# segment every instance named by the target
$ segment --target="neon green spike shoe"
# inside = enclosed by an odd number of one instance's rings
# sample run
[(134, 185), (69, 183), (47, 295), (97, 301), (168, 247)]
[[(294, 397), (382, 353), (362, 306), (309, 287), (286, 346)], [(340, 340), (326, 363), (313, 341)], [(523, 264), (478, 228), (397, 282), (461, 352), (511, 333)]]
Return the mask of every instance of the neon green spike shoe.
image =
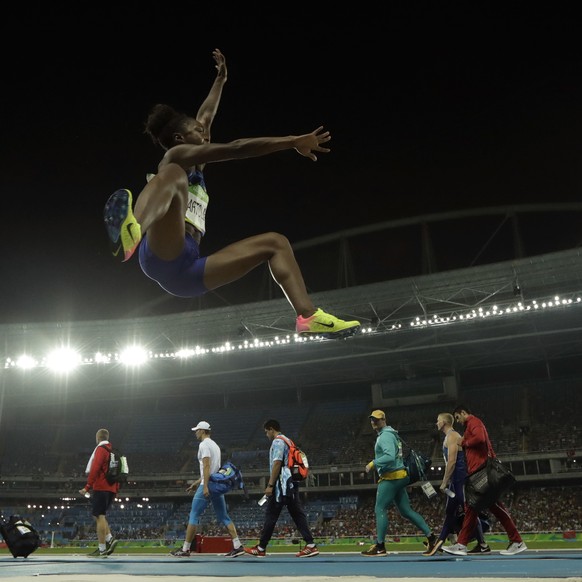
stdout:
[(110, 242), (111, 251), (114, 257), (123, 262), (129, 260), (137, 248), (141, 240), (141, 227), (134, 217), (132, 210), (132, 195), (130, 191), (126, 189), (120, 189), (110, 196), (104, 208), (104, 220), (106, 229)]
[(301, 316), (297, 317), (296, 324), (296, 332), (302, 336), (319, 336), (330, 339), (337, 339), (349, 337), (357, 332), (361, 327), (359, 321), (345, 321), (327, 313), (320, 309), (318, 309), (312, 316), (305, 318)]

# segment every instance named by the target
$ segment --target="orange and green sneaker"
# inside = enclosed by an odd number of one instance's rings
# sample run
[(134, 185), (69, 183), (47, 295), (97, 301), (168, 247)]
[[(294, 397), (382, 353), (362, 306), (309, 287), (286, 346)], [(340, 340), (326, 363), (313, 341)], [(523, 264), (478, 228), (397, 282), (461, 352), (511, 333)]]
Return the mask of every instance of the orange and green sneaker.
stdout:
[(302, 336), (318, 336), (330, 339), (337, 339), (349, 337), (357, 332), (361, 326), (359, 321), (345, 321), (338, 318), (325, 312), (321, 309), (318, 309), (312, 316), (305, 318), (299, 315), (296, 320), (296, 332)]
[(126, 189), (120, 189), (113, 193), (108, 200), (104, 209), (104, 220), (106, 229), (110, 243), (111, 251), (114, 257), (123, 262), (129, 260), (137, 248), (141, 240), (141, 227), (135, 218), (132, 211), (132, 195), (130, 191)]

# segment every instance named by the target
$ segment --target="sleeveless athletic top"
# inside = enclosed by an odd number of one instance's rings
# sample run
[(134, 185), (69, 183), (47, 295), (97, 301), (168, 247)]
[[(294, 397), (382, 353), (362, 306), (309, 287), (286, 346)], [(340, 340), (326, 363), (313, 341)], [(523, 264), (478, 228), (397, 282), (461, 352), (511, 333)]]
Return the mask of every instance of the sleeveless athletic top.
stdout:
[[(202, 171), (196, 170), (192, 170), (187, 173), (188, 179), (188, 202), (185, 217), (185, 221), (193, 226), (200, 232), (202, 236), (205, 234), (205, 217), (209, 199), (206, 188)], [(156, 175), (149, 172), (146, 176), (148, 182)]]
[[(466, 476), (466, 467), (465, 456), (464, 452), (462, 448), (457, 452), (457, 456), (455, 466), (452, 477), (457, 476)], [(443, 440), (443, 447), (442, 447), (445, 463), (448, 462), (448, 447), (445, 446)]]
[(209, 199), (204, 180), (203, 173), (197, 169), (188, 173), (189, 190), (188, 199), (188, 204), (185, 217), (185, 221), (194, 226), (203, 236), (205, 233), (205, 217)]

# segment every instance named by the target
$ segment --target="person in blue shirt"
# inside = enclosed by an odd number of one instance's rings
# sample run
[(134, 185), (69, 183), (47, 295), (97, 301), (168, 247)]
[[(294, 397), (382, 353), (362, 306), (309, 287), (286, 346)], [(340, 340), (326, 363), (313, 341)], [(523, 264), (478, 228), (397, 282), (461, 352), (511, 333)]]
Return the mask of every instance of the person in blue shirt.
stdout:
[(304, 548), (295, 555), (299, 558), (306, 558), (316, 556), (319, 552), (308, 524), (307, 517), (300, 500), (298, 483), (293, 480), (291, 471), (286, 462), (289, 452), (289, 447), (285, 440), (289, 438), (281, 433), (280, 423), (273, 418), (265, 422), (263, 426), (265, 434), (271, 442), (269, 454), (269, 461), (270, 475), (264, 493), (267, 498), (265, 521), (260, 536), (259, 543), (252, 547), (244, 549), (247, 554), (257, 557), (265, 557), (267, 546), (272, 536), (283, 507), (286, 507), (293, 521), (306, 544)]
[[(199, 296), (240, 279), (258, 266), (266, 263), (272, 276), (295, 311), (296, 317), (296, 332), (301, 335), (342, 338), (355, 334), (360, 328), (360, 321), (344, 321), (313, 305), (289, 240), (280, 233), (269, 232), (245, 238), (206, 256), (201, 253), (201, 241), (206, 232), (206, 213), (209, 201), (203, 170), (206, 164), (264, 156), (291, 149), (313, 161), (317, 161), (317, 155), (331, 151), (325, 146), (332, 137), (322, 126), (307, 134), (239, 139), (226, 143), (211, 143), (211, 128), (227, 77), (226, 59), (219, 49), (213, 52), (217, 73), (208, 95), (200, 107), (195, 118), (180, 112), (165, 104), (155, 104), (147, 119), (144, 132), (166, 151), (155, 173), (148, 174), (146, 184), (137, 197), (134, 209), (132, 193), (127, 189), (119, 189), (109, 197), (104, 209), (104, 222), (114, 256), (125, 263), (137, 252), (142, 271), (168, 293), (178, 297), (190, 298)], [(252, 202), (254, 184), (241, 182), (239, 196), (247, 196)]]
[(381, 410), (374, 410), (369, 417), (372, 427), (377, 434), (374, 452), (374, 459), (365, 466), (366, 473), (375, 470), (378, 476), (378, 484), (375, 507), (376, 525), (376, 542), (368, 550), (362, 551), (361, 555), (368, 557), (387, 556), (385, 540), (388, 529), (388, 509), (393, 503), (402, 516), (416, 526), (427, 538), (427, 549), (431, 551), (436, 542), (436, 536), (421, 515), (412, 509), (406, 488), (409, 483), (409, 477), (403, 461), (402, 444), (396, 430), (387, 425), (385, 412)]
[[(454, 420), (453, 415), (449, 413), (441, 413), (437, 415), (436, 428), (445, 435), (442, 446), (445, 469), (439, 490), (447, 494), (445, 509), (445, 520), (435, 545), (431, 549), (427, 549), (423, 555), (432, 556), (438, 551), (442, 551), (442, 547), (450, 534), (458, 534), (462, 526), (465, 500), (464, 493), (464, 487), (467, 471), (464, 452), (461, 445), (462, 436), (453, 428)], [(490, 553), (491, 550), (484, 538), (481, 521), (479, 520), (476, 527), (475, 534), (478, 544), (468, 552), (472, 554), (483, 553)]]

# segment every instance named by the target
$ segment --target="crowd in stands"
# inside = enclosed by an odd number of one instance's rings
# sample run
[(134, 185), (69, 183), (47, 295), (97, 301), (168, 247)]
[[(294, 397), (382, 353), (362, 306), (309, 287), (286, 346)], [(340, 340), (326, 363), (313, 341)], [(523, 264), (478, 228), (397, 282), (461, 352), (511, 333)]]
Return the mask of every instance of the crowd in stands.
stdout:
[[(582, 493), (579, 487), (550, 487), (529, 486), (516, 488), (504, 498), (521, 532), (553, 532), (559, 534), (570, 531), (582, 532)], [(371, 540), (375, 534), (374, 493), (356, 494), (306, 498), (305, 507), (313, 534), (321, 540), (355, 538), (365, 541)], [(172, 545), (183, 539), (190, 501), (140, 504), (115, 505), (108, 516), (118, 539), (129, 540), (160, 540), (161, 544)], [(38, 528), (44, 540), (54, 539), (57, 544), (95, 541), (95, 531), (88, 504), (77, 504), (66, 508), (28, 507), (11, 507), (4, 510), (26, 516)], [(254, 500), (228, 495), (229, 511), (241, 538), (252, 540), (258, 538), (264, 517), (262, 508)], [(444, 514), (444, 497), (428, 499), (419, 488), (411, 488), (411, 503), (424, 517), (435, 532), (440, 531)], [(390, 525), (389, 537), (397, 541), (399, 537), (420, 535), (412, 525), (392, 507), (389, 511)], [(209, 511), (203, 515), (200, 531), (203, 535), (225, 536), (224, 528), (216, 524), (213, 513)], [(293, 539), (299, 535), (290, 519), (284, 511), (276, 528), (276, 538)], [(491, 514), (489, 518), (492, 533), (503, 531)]]
[[(312, 467), (365, 464), (372, 451), (375, 436), (366, 417), (373, 403), (360, 399), (343, 399), (336, 402), (299, 403), (273, 407), (227, 410), (212, 408), (196, 411), (195, 420), (190, 411), (144, 414), (137, 417), (117, 417), (106, 424), (111, 426), (112, 441), (129, 456), (132, 475), (190, 474), (198, 468), (192, 461), (196, 444), (191, 431), (193, 421), (204, 417), (213, 427), (213, 438), (223, 447), (223, 456), (230, 458), (247, 471), (265, 469), (268, 444), (261, 427), (265, 418), (278, 418), (285, 432), (308, 452)], [(582, 409), (581, 391), (568, 386), (551, 388), (534, 386), (510, 390), (505, 387), (469, 391), (461, 397), (486, 424), (497, 453), (501, 455), (556, 451), (570, 451), (582, 448), (582, 425), (576, 412)], [(36, 422), (28, 424), (21, 416), (14, 425), (9, 417), (3, 423), (0, 438), (0, 474), (3, 479), (11, 476), (83, 478), (85, 466), (93, 447), (95, 427), (93, 422), (64, 423), (50, 430)], [(441, 438), (434, 426), (437, 413), (454, 408), (455, 401), (388, 407), (388, 423), (397, 429), (410, 446), (440, 459)], [(525, 398), (528, 404), (527, 409), (522, 405)]]
[[(341, 467), (364, 467), (372, 455), (375, 437), (367, 417), (373, 405), (368, 399), (341, 399), (335, 402), (285, 403), (280, 405), (229, 410), (217, 408), (197, 409), (194, 417), (192, 411), (145, 413), (135, 417), (119, 415), (105, 424), (112, 427), (112, 442), (128, 455), (132, 477), (164, 477), (155, 485), (172, 492), (172, 499), (136, 509), (134, 500), (111, 511), (110, 519), (120, 539), (158, 539), (169, 545), (183, 538), (191, 500), (184, 495), (185, 482), (198, 476), (197, 447), (191, 428), (200, 419), (208, 420), (213, 427), (213, 436), (223, 449), (223, 459), (230, 458), (246, 473), (267, 474), (269, 440), (265, 438), (261, 423), (269, 417), (281, 419), (283, 430), (308, 452), (312, 474), (305, 496), (305, 506), (312, 531), (317, 538), (357, 537), (368, 541), (375, 534), (374, 499), (375, 489), (358, 488), (358, 484), (372, 484), (364, 475), (347, 490), (340, 493), (344, 473), (355, 476)], [(510, 390), (505, 386), (467, 392), (458, 400), (468, 404), (485, 423), (499, 456), (554, 452), (573, 460), (582, 446), (582, 425), (577, 412), (582, 409), (582, 392), (569, 386), (533, 386)], [(73, 492), (82, 484), (86, 464), (94, 446), (95, 422), (81, 421), (56, 423), (51, 429), (22, 415), (16, 421), (6, 417), (0, 429), (0, 489), (20, 489), (45, 500), (50, 489), (42, 480), (59, 479)], [(558, 486), (554, 478), (551, 486), (518, 484), (507, 500), (520, 532), (545, 532), (582, 531), (582, 495), (575, 486)], [(442, 460), (441, 437), (434, 426), (438, 412), (452, 410), (457, 401), (385, 407), (390, 425), (399, 430), (408, 445), (433, 456), (433, 461)], [(87, 504), (80, 500), (58, 509), (15, 507), (14, 512), (29, 516), (47, 540), (52, 537), (59, 543), (94, 541), (95, 529)], [(253, 497), (229, 496), (230, 512), (241, 538), (257, 539), (265, 516)], [(444, 512), (442, 498), (428, 500), (417, 486), (411, 489), (412, 503), (436, 532), (440, 529)], [(412, 526), (391, 508), (390, 536), (417, 535)], [(275, 534), (284, 539), (298, 536), (293, 524), (283, 513)], [(202, 534), (224, 536), (224, 529), (214, 523), (211, 511), (203, 520)], [(260, 476), (247, 478), (247, 487), (263, 487)], [(332, 484), (337, 489), (322, 496), (317, 486)], [(334, 482), (319, 481), (318, 468), (322, 475), (334, 476)], [(2, 506), (4, 516), (11, 509)]]
[[(577, 487), (533, 487), (512, 492), (505, 498), (520, 532), (547, 532), (582, 531), (582, 494)], [(330, 502), (311, 501), (306, 504), (306, 510), (311, 517), (310, 527), (316, 537), (325, 538), (353, 537), (371, 539), (375, 536), (374, 495), (368, 495), (363, 497), (356, 507), (345, 507), (338, 503), (332, 517), (322, 518), (323, 511), (319, 506), (330, 507)], [(418, 488), (411, 491), (411, 502), (414, 508), (420, 512), (435, 532), (441, 531), (445, 499), (429, 500)], [(392, 507), (389, 511), (391, 536), (416, 536), (420, 533)], [(282, 520), (278, 527), (278, 535), (282, 537), (298, 535), (290, 520)], [(250, 528), (236, 524), (244, 537), (251, 538), (259, 537), (260, 527)], [(204, 530), (207, 535), (222, 535), (220, 528), (212, 523), (207, 523)], [(503, 531), (501, 526), (497, 526), (495, 518), (491, 514), (489, 518), (492, 533)], [(236, 507), (230, 513), (235, 521), (238, 514)]]

